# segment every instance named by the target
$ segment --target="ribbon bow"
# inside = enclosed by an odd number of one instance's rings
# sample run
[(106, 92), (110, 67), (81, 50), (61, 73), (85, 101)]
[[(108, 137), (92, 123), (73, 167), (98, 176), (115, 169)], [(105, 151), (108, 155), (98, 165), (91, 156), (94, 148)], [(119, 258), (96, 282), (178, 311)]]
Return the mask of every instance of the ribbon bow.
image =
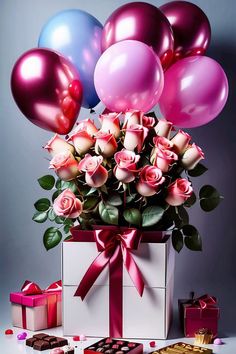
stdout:
[(37, 283), (32, 282), (28, 280), (26, 280), (23, 285), (21, 289), (21, 291), (23, 294), (24, 295), (39, 295), (45, 293), (60, 291), (62, 290), (62, 284), (61, 280), (55, 282), (51, 284), (44, 290), (41, 289)]
[(75, 293), (75, 296), (80, 296), (82, 300), (85, 298), (88, 292), (104, 268), (109, 264), (110, 268), (110, 273), (117, 269), (122, 261), (126, 268), (140, 296), (142, 296), (144, 288), (144, 284), (141, 273), (131, 254), (130, 250), (137, 250), (141, 239), (141, 236), (138, 230), (129, 228), (129, 229), (109, 229), (105, 229), (94, 230), (94, 234), (95, 240), (99, 254), (92, 263), (82, 279)]
[(209, 294), (202, 295), (201, 297), (195, 298), (194, 297), (194, 292), (191, 292), (190, 295), (191, 299), (187, 301), (187, 304), (200, 307), (202, 309), (209, 308), (216, 305), (217, 304), (217, 300), (216, 297), (208, 295)]

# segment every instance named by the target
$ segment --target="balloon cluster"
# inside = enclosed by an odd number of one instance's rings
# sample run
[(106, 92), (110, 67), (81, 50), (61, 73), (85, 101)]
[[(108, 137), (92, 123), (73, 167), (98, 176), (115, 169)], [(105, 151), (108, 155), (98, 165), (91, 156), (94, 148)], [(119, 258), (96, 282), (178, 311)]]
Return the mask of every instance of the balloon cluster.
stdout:
[(29, 120), (40, 127), (61, 134), (66, 134), (70, 132), (77, 118), (81, 107), (92, 108), (101, 100), (109, 111), (125, 112), (134, 109), (146, 112), (153, 108), (158, 102), (163, 116), (177, 126), (188, 128), (200, 126), (213, 120), (220, 112), (226, 103), (228, 92), (227, 78), (221, 66), (214, 60), (204, 55), (210, 43), (211, 30), (208, 18), (198, 6), (186, 1), (172, 1), (158, 8), (145, 2), (134, 2), (123, 5), (113, 12), (103, 26), (95, 17), (81, 10), (67, 10), (54, 15), (44, 26), (39, 37), (38, 48), (30, 50), (20, 57), (13, 68), (11, 83), (13, 96), (20, 109)]

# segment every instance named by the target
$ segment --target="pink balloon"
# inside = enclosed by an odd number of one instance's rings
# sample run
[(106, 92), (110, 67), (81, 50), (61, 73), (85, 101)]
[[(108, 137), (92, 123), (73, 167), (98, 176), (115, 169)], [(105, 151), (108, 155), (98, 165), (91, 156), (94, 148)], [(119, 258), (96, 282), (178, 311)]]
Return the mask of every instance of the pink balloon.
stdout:
[(162, 95), (159, 102), (161, 111), (164, 117), (176, 126), (184, 128), (191, 128), (200, 126), (206, 124), (216, 118), (223, 108), (227, 100), (228, 92), (228, 83), (226, 75), (221, 66), (214, 60), (205, 56), (191, 56), (183, 59), (177, 62), (166, 71), (165, 76), (165, 83)]
[(159, 99), (163, 89), (163, 70), (159, 59), (152, 48), (141, 42), (132, 40), (126, 40), (117, 43), (108, 48), (102, 55), (98, 61), (95, 69), (94, 78), (95, 88), (100, 99), (109, 110), (118, 112), (133, 109), (137, 109), (146, 112), (156, 105)]

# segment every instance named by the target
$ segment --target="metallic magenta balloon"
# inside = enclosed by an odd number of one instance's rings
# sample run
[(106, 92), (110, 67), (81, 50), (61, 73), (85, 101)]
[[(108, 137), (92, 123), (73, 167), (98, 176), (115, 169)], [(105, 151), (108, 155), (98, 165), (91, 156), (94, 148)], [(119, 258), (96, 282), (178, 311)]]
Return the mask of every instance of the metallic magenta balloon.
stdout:
[(192, 3), (185, 1), (173, 1), (167, 3), (160, 7), (160, 9), (169, 21), (172, 27), (174, 35), (174, 61), (181, 59), (188, 56), (200, 55), (204, 55), (209, 45), (211, 36), (211, 29), (209, 21), (207, 17), (203, 11), (196, 5)]
[(150, 4), (143, 2), (132, 2), (122, 6), (115, 10), (107, 20), (104, 26), (102, 36), (102, 50), (104, 51), (113, 44), (125, 40), (135, 40), (140, 41), (152, 47), (155, 52), (159, 57), (164, 68), (168, 67), (172, 60), (173, 54), (174, 42), (172, 30), (169, 22), (160, 10), (156, 7)]
[(163, 70), (159, 59), (152, 48), (141, 42), (132, 40), (125, 40), (117, 43), (108, 48), (99, 59), (95, 68), (94, 78), (95, 88), (100, 99), (110, 111), (123, 112), (130, 109), (137, 109), (146, 112), (156, 105), (162, 92), (163, 86)]
[(17, 61), (12, 71), (11, 86), (13, 96), (19, 108), (26, 117), (34, 124), (44, 129), (60, 134), (68, 134), (72, 128), (80, 111), (82, 99), (82, 87), (80, 81), (79, 75), (75, 68), (67, 59), (52, 51), (45, 49), (32, 49), (23, 54)]
[(221, 66), (214, 60), (205, 56), (191, 56), (183, 59), (177, 62), (166, 71), (164, 78), (165, 82), (163, 92), (159, 102), (161, 112), (166, 119), (170, 121), (176, 126), (184, 128), (191, 128), (204, 125), (216, 118), (223, 108), (227, 100), (228, 92), (228, 83), (226, 75)]

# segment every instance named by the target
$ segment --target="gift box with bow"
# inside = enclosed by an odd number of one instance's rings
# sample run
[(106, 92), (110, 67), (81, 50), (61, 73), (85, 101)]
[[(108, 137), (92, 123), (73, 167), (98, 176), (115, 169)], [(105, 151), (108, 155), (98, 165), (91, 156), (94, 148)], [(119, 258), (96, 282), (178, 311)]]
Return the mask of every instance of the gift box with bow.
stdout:
[(23, 285), (20, 292), (15, 292), (10, 294), (10, 298), (12, 309), (12, 321), (14, 326), (34, 331), (45, 329), (53, 327), (60, 326), (62, 322), (61, 293), (62, 287), (61, 281), (54, 282), (43, 291), (37, 284), (27, 280)]
[(82, 332), (89, 336), (139, 338), (166, 338), (170, 324), (172, 309), (174, 259), (174, 252), (171, 246), (169, 238), (164, 236), (163, 232), (140, 232), (136, 229), (108, 226), (103, 226), (92, 231), (85, 231), (78, 228), (71, 229), (73, 238), (63, 243), (63, 262), (62, 266), (63, 274), (63, 321), (64, 335), (75, 335)]
[(220, 312), (219, 308), (217, 304), (217, 299), (213, 296), (207, 294), (197, 298), (194, 298), (194, 293), (191, 293), (189, 299), (185, 299), (179, 300), (179, 308), (180, 322), (183, 330), (186, 337), (193, 337), (198, 330), (202, 328), (206, 328), (212, 331), (214, 337), (217, 336), (218, 330), (218, 321)]

